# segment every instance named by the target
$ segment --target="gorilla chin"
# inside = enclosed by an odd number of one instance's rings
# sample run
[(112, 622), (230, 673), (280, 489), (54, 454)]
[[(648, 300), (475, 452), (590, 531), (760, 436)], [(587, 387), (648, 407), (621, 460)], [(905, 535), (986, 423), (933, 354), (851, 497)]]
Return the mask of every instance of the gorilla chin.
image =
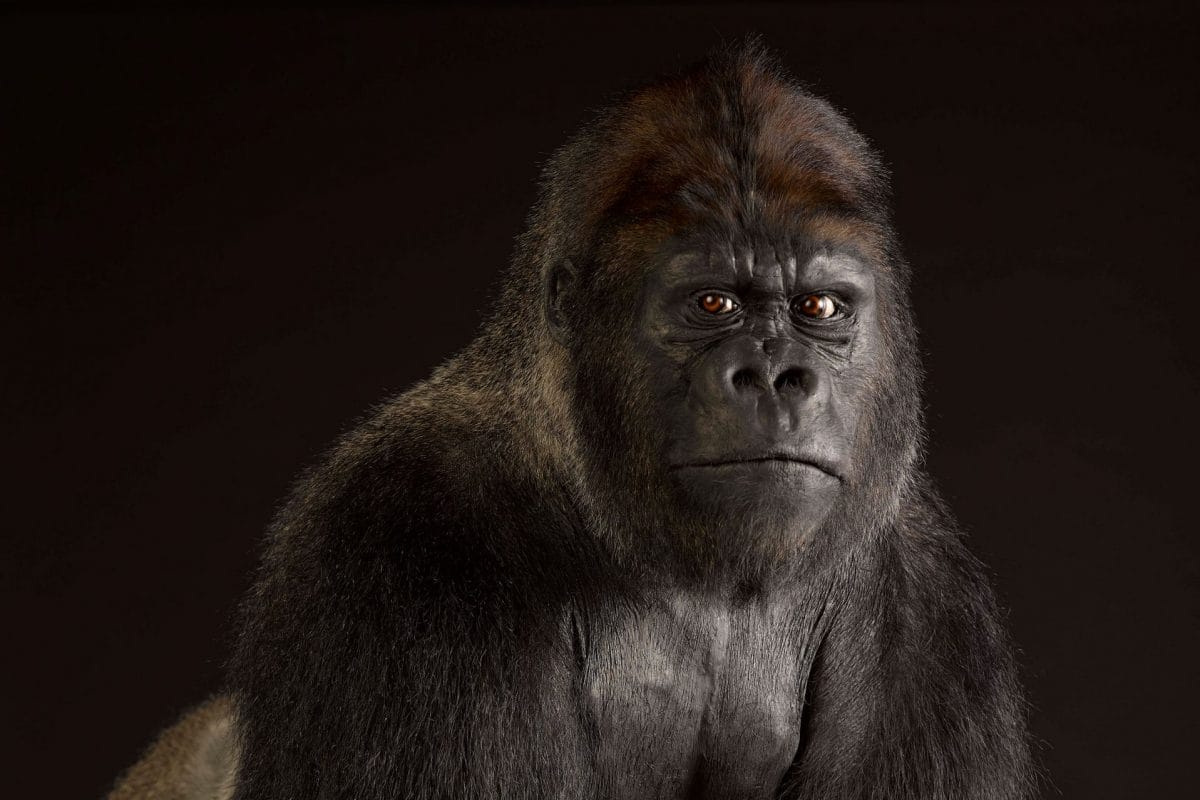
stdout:
[(671, 476), (690, 506), (721, 511), (723, 516), (746, 516), (772, 518), (786, 522), (786, 529), (794, 535), (810, 533), (825, 520), (840, 493), (842, 478), (826, 463), (810, 457), (785, 454), (771, 454), (760, 456), (736, 456), (719, 459), (709, 459), (677, 464), (671, 468)]

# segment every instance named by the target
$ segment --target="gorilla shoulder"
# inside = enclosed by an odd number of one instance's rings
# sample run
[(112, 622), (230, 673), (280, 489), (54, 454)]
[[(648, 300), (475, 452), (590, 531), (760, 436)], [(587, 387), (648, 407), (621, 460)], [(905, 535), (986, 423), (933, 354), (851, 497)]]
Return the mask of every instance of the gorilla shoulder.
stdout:
[[(527, 444), (522, 443), (520, 412), (506, 408), (487, 393), (436, 376), (382, 405), (375, 413), (342, 438), (323, 461), (300, 482), (276, 523), (273, 547), (283, 559), (304, 568), (329, 568), (352, 552), (359, 557), (355, 569), (391, 568), (403, 575), (407, 586), (441, 592), (469, 582), (475, 587), (517, 577), (531, 549), (539, 546), (538, 530), (550, 525), (561, 543), (563, 525), (570, 525), (560, 493), (548, 489), (545, 471), (530, 463)], [(442, 371), (455, 370), (454, 361)]]

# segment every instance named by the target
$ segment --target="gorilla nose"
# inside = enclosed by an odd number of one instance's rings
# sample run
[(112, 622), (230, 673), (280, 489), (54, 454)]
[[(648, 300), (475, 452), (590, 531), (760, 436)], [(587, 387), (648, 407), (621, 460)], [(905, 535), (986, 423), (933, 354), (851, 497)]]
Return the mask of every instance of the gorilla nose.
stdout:
[(731, 369), (728, 384), (734, 395), (740, 398), (765, 395), (779, 395), (783, 398), (800, 400), (810, 396), (816, 385), (816, 376), (810, 369), (792, 365), (773, 369), (764, 362), (759, 365), (742, 366)]
[(742, 423), (772, 439), (797, 429), (803, 419), (811, 415), (819, 387), (819, 374), (800, 359), (785, 357), (774, 359), (765, 347), (752, 353), (746, 353), (726, 364), (722, 374), (723, 394), (731, 412), (741, 419)]

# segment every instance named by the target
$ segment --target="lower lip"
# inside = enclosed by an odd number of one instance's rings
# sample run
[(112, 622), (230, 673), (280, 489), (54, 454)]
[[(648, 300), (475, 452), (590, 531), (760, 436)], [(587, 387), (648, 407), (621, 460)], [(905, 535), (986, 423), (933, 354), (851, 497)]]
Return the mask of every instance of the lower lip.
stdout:
[(788, 459), (759, 459), (754, 460), (722, 462), (713, 464), (687, 465), (683, 468), (692, 469), (719, 470), (747, 470), (781, 472), (805, 471), (815, 473), (832, 479), (834, 476), (810, 462)]

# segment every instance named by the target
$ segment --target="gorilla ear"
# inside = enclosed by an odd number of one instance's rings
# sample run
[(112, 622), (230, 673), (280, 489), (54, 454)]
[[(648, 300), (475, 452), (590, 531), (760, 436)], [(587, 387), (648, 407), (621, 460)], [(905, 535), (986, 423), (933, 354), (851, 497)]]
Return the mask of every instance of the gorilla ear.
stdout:
[(545, 312), (550, 331), (555, 340), (561, 344), (566, 344), (570, 335), (568, 316), (566, 310), (571, 302), (571, 297), (577, 285), (577, 271), (571, 260), (564, 260), (550, 270), (547, 276), (545, 291)]

